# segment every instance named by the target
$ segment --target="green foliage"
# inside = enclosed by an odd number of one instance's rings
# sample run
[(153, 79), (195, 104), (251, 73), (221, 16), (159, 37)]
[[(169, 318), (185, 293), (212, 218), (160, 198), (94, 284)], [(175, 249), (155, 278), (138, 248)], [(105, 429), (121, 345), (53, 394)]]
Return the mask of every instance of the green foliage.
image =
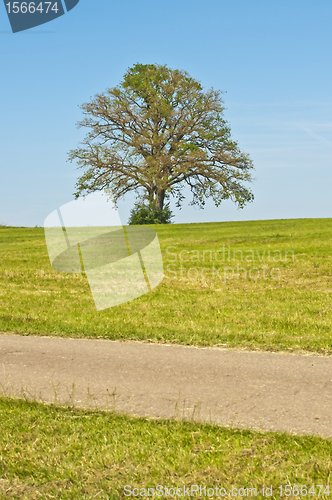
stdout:
[(131, 225), (159, 224), (170, 224), (173, 216), (168, 203), (161, 209), (157, 208), (153, 203), (148, 205), (144, 204), (136, 203), (134, 207), (131, 211), (128, 223)]

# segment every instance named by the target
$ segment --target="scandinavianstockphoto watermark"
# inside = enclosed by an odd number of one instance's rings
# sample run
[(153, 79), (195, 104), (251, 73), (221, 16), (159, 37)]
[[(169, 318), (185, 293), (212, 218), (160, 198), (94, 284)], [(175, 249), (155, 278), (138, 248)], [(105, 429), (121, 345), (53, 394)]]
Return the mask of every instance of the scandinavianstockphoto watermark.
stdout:
[(44, 24), (54, 20), (62, 16), (72, 10), (79, 2), (79, 0), (55, 0), (47, 1), (43, 0), (31, 1), (27, 1), (17, 0), (19, 1), (4, 0), (4, 4), (13, 33), (24, 31)]
[(164, 277), (163, 261), (157, 234), (155, 230), (147, 226), (123, 226), (118, 211), (111, 200), (110, 193), (106, 192), (89, 193), (86, 197), (69, 202), (50, 213), (44, 222), (45, 236), (51, 266), (56, 272), (77, 274), (84, 273), (88, 281), (97, 311), (125, 303), (148, 293), (160, 284)]
[[(237, 497), (257, 497), (257, 488), (242, 488), (232, 487), (229, 491), (223, 487), (217, 486), (211, 487), (200, 485), (195, 485), (176, 487), (171, 487), (162, 485), (158, 485), (154, 487), (142, 488), (133, 487), (127, 484), (124, 488), (124, 497), (152, 497), (167, 498), (196, 497), (200, 498), (207, 497), (211, 498), (214, 497), (224, 497), (228, 496)], [(263, 496), (266, 490), (263, 489)]]
[(152, 487), (134, 487), (130, 485), (124, 486), (124, 496), (133, 498), (138, 497), (142, 498), (146, 497), (165, 498), (202, 498), (225, 497), (232, 498), (257, 497), (258, 493), (262, 497), (272, 498), (287, 497), (304, 497), (308, 496), (315, 497), (321, 497), (321, 495), (330, 495), (330, 486), (325, 484), (300, 484), (285, 484), (281, 485), (264, 485), (259, 488), (259, 492), (256, 487), (237, 487), (233, 486), (228, 489), (221, 486), (210, 487), (201, 485), (192, 485), (188, 486), (174, 487), (159, 485)]
[(290, 263), (295, 261), (294, 250), (283, 250), (267, 248), (262, 250), (252, 249), (241, 250), (224, 244), (218, 250), (189, 250), (183, 249), (177, 252), (177, 247), (169, 245), (166, 249), (165, 261), (166, 259), (165, 272), (165, 277), (169, 279), (180, 279), (195, 280), (200, 279), (204, 280), (213, 279), (221, 280), (225, 283), (230, 280), (238, 279), (251, 280), (256, 281), (260, 279), (267, 280), (280, 280), (282, 273), (280, 263)]

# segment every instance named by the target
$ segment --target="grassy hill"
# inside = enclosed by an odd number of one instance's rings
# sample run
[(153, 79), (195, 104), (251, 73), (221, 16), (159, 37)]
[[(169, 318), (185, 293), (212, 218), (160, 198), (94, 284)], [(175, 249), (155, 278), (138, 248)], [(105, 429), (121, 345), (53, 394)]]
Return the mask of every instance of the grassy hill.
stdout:
[[(50, 266), (42, 228), (0, 228), (0, 332), (136, 340), (268, 350), (309, 351), (324, 354), (332, 354), (331, 325), (331, 253), (332, 219), (309, 219), (156, 226), (164, 258), (165, 280), (154, 291), (131, 302), (100, 312), (96, 311), (85, 275), (57, 274)], [(52, 406), (0, 397), (0, 498), (118, 499), (127, 497), (123, 487), (154, 488), (158, 485), (170, 488), (197, 485), (208, 488), (223, 488), (230, 497), (253, 496), (264, 499), (263, 487), (273, 487), (273, 498), (280, 498), (280, 493), (291, 498), (313, 497), (330, 498), (331, 440), (318, 437), (225, 428), (220, 426), (170, 420), (151, 420), (104, 412)], [(203, 498), (195, 493), (190, 498)]]
[(42, 228), (0, 228), (0, 331), (17, 333), (132, 340), (253, 349), (295, 351), (309, 351), (324, 354), (332, 354), (332, 317), (331, 313), (332, 291), (332, 219), (300, 219), (296, 220), (283, 220), (167, 225), (154, 226), (158, 234), (163, 254), (165, 277), (162, 283), (152, 292), (130, 302), (100, 312), (96, 311), (86, 276), (79, 274), (63, 274), (55, 272), (50, 265)]

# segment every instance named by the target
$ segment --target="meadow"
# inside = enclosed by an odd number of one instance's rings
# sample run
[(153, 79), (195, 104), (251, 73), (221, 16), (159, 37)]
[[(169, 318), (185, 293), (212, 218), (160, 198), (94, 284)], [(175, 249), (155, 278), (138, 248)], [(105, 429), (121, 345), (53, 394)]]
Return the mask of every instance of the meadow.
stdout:
[(295, 352), (311, 352), (329, 356), (332, 352), (331, 330), (332, 326), (331, 304), (332, 294), (332, 257), (331, 253), (332, 219), (299, 219), (295, 220), (282, 220), (171, 225), (155, 225), (162, 249), (165, 277), (162, 283), (151, 292), (127, 303), (97, 312), (85, 274), (62, 274), (53, 270), (48, 257), (43, 228), (0, 228), (0, 331), (25, 335), (43, 335), (96, 338), (130, 341), (137, 341), (244, 349)]
[[(0, 398), (0, 419), (1, 423), (0, 444), (0, 499), (74, 499), (175, 498), (266, 498), (262, 488), (272, 488), (270, 498), (330, 498), (332, 486), (329, 486), (332, 467), (331, 440), (310, 436), (294, 436), (284, 433), (268, 433), (229, 429), (213, 425), (190, 422), (129, 417), (110, 413), (44, 405), (38, 403)], [(151, 497), (159, 484), (163, 495)], [(209, 496), (194, 487), (205, 487)], [(178, 496), (171, 488), (180, 488)], [(183, 497), (184, 486), (188, 493)]]
[[(165, 279), (153, 292), (125, 304), (97, 313), (85, 274), (64, 274), (55, 272), (50, 265), (42, 228), (22, 228), (0, 227), (0, 332), (10, 334), (97, 338), (242, 349), (279, 351), (331, 355), (331, 297), (332, 290), (331, 253), (332, 219), (305, 219), (154, 226), (159, 236), (164, 261)], [(43, 498), (76, 499), (103, 499), (138, 498), (135, 494), (160, 485), (170, 490), (154, 498), (181, 498), (171, 488), (190, 488), (195, 485), (215, 489), (228, 496), (266, 498), (262, 488), (272, 487), (271, 498), (279, 498), (330, 497), (332, 441), (315, 436), (294, 436), (290, 434), (242, 430), (178, 420), (155, 420), (99, 411), (10, 399), (4, 396), (0, 400), (0, 498), (35, 499)], [(186, 498), (205, 498), (194, 489)]]

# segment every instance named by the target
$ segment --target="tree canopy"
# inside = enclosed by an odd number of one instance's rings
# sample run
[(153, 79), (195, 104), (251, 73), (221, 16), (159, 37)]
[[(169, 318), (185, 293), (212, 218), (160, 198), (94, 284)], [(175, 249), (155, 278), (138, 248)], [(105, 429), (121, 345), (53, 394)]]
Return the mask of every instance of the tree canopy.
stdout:
[(115, 203), (128, 192), (135, 191), (142, 199), (162, 211), (166, 197), (176, 197), (178, 207), (184, 199), (183, 190), (187, 184), (192, 194), (191, 203), (203, 207), (207, 198), (211, 198), (217, 207), (223, 200), (231, 199), (241, 208), (255, 197), (244, 183), (252, 181), (251, 172), (253, 166), (249, 155), (240, 150), (237, 142), (232, 139), (229, 124), (225, 119), (222, 92), (211, 89), (204, 91), (202, 85), (185, 71), (174, 70), (164, 65), (138, 63), (128, 69), (119, 85), (99, 94), (81, 106), (85, 118), (77, 124), (89, 130), (80, 147), (69, 152), (69, 161), (75, 161), (83, 171), (76, 184), (75, 198), (98, 190), (111, 189)]

